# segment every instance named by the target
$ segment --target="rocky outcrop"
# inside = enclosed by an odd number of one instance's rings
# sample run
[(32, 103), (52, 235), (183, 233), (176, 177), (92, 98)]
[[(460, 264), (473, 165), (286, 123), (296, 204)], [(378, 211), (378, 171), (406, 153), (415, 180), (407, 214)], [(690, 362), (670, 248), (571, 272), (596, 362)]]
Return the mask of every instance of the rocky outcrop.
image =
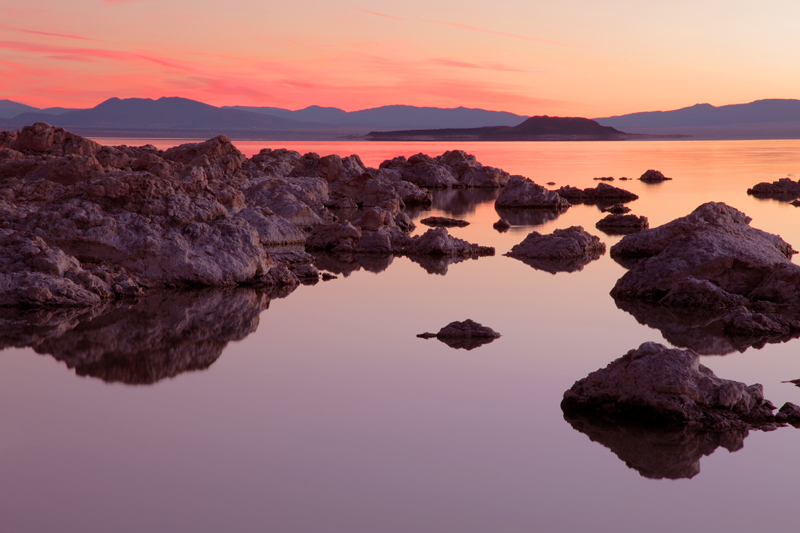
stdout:
[(78, 375), (98, 378), (104, 381), (131, 384), (150, 384), (188, 372), (206, 369), (217, 360), (228, 342), (241, 340), (257, 329), (260, 313), (268, 307), (270, 301), (263, 292), (249, 288), (209, 289), (186, 291), (164, 291), (139, 299), (120, 300), (99, 305), (87, 309), (63, 308), (25, 312), (15, 309), (0, 309), (0, 349), (8, 347), (31, 347), (38, 353), (47, 354), (64, 363)]
[(436, 338), (445, 343), (452, 348), (470, 350), (493, 341), (501, 336), (491, 328), (480, 324), (470, 319), (463, 321), (455, 321), (440, 329), (439, 333), (426, 333), (418, 334), (417, 337), (427, 339), (432, 338)]
[(434, 227), (464, 227), (469, 225), (470, 223), (464, 220), (456, 219), (445, 217), (432, 216), (420, 220), (419, 222), (426, 225)]
[(800, 180), (794, 181), (788, 178), (784, 178), (770, 183), (762, 182), (757, 184), (751, 188), (747, 189), (747, 194), (760, 198), (771, 198), (784, 201), (788, 201), (800, 198)]
[(618, 280), (611, 292), (615, 300), (635, 300), (663, 307), (683, 316), (700, 316), (704, 321), (719, 320), (725, 334), (734, 336), (787, 338), (800, 330), (800, 268), (788, 259), (796, 252), (781, 238), (749, 226), (750, 218), (740, 211), (721, 203), (708, 203), (699, 207), (691, 214), (659, 227), (626, 236), (611, 249), (611, 257), (630, 270)]
[(599, 183), (596, 187), (583, 189), (570, 186), (563, 186), (556, 191), (561, 197), (566, 199), (573, 204), (583, 203), (588, 204), (612, 204), (624, 202), (629, 202), (638, 199), (638, 195), (617, 187), (603, 183)]
[(387, 176), (393, 175), (400, 179), (422, 187), (433, 188), (498, 188), (504, 186), (509, 179), (509, 175), (502, 170), (480, 164), (475, 157), (460, 150), (447, 151), (439, 157), (432, 157), (420, 153), (407, 159), (403, 156), (388, 160), (380, 164), (380, 170), (387, 170)]
[(553, 209), (557, 210), (569, 208), (570, 203), (556, 192), (547, 189), (522, 176), (512, 176), (503, 190), (502, 190), (495, 203), (496, 208), (520, 208)]
[(516, 245), (504, 255), (518, 259), (535, 268), (553, 273), (558, 272), (571, 272), (580, 270), (588, 263), (599, 258), (606, 250), (605, 244), (601, 242), (599, 238), (588, 233), (580, 226), (574, 226), (566, 229), (557, 229), (552, 234), (543, 235), (535, 231), (531, 232), (522, 242)]
[(610, 214), (596, 223), (596, 228), (610, 235), (625, 235), (637, 232), (649, 228), (649, 222), (646, 216), (638, 216), (630, 214)]
[(653, 183), (658, 183), (662, 182), (666, 180), (671, 180), (672, 178), (667, 177), (663, 175), (660, 171), (649, 169), (644, 173), (640, 176), (639, 180), (646, 182)]
[(576, 382), (565, 394), (561, 405), (565, 413), (576, 413), (608, 420), (622, 420), (654, 425), (684, 425), (711, 430), (726, 430), (732, 427), (774, 429), (776, 425), (788, 422), (790, 412), (793, 420), (800, 422), (800, 414), (793, 404), (788, 404), (777, 413), (773, 413), (775, 407), (763, 397), (763, 387), (758, 384), (748, 386), (743, 383), (719, 378), (708, 368), (700, 364), (698, 354), (690, 350), (669, 349), (657, 343), (647, 342), (601, 369)]

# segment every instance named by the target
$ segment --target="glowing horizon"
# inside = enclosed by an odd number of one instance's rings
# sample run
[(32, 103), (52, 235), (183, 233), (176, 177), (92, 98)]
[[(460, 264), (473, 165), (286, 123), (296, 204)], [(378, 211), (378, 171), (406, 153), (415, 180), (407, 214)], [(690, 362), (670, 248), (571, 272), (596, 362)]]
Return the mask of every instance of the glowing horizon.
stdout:
[(298, 110), (313, 105), (353, 111), (389, 105), (479, 108), (520, 114), (599, 117), (645, 111), (678, 109), (705, 102), (718, 106), (771, 98), (799, 98), (800, 72), (790, 67), (800, 48), (793, 38), (792, 21), (800, 19), (800, 3), (776, 0), (757, 10), (745, 2), (680, 1), (666, 5), (643, 5), (633, 0), (610, 0), (602, 4), (585, 0), (568, 0), (552, 6), (522, 5), (506, 0), (491, 4), (440, 1), (432, 5), (414, 0), (400, 7), (385, 0), (362, 1), (357, 4), (311, 0), (293, 5), (269, 6), (250, 0), (230, 0), (223, 8), (207, 0), (76, 0), (67, 4), (53, 0), (39, 0), (24, 7), (13, 7), (9, 0), (0, 0), (0, 97), (36, 107), (92, 107), (112, 97), (136, 98), (184, 97), (214, 105), (267, 106)]

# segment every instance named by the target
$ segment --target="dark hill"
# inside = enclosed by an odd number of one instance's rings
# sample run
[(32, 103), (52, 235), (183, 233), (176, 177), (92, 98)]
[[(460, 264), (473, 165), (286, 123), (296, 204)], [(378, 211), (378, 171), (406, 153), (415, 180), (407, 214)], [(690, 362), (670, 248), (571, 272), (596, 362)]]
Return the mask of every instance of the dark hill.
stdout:
[(503, 126), (476, 128), (458, 128), (423, 130), (411, 130), (387, 132), (372, 132), (366, 137), (371, 140), (402, 140), (425, 141), (431, 140), (488, 141), (525, 141), (548, 140), (610, 140), (627, 139), (628, 135), (612, 127), (602, 126), (593, 120), (577, 117), (562, 117), (534, 116), (513, 127)]

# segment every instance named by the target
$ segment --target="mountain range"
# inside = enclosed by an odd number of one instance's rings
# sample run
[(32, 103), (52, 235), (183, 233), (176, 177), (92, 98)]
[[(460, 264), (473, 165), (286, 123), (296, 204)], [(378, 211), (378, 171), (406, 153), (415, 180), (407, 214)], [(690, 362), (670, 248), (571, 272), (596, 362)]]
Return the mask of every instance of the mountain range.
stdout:
[[(184, 98), (163, 97), (156, 100), (136, 98), (123, 99), (112, 98), (90, 109), (74, 109), (59, 107), (41, 109), (8, 100), (0, 100), (0, 129), (14, 129), (39, 121), (67, 128), (80, 134), (101, 137), (145, 137), (206, 138), (223, 133), (235, 139), (292, 140), (328, 140), (340, 138), (362, 138), (370, 132), (373, 139), (388, 131), (395, 137), (447, 139), (502, 140), (504, 128), (514, 128), (515, 139), (541, 137), (543, 124), (540, 119), (535, 134), (520, 128), (530, 117), (506, 112), (461, 107), (449, 109), (395, 105), (350, 112), (330, 107), (311, 106), (300, 110), (291, 110), (273, 107), (213, 106)], [(624, 132), (636, 137), (649, 136), (689, 137), (699, 139), (761, 139), (800, 138), (800, 99), (767, 99), (744, 104), (717, 106), (702, 104), (675, 110), (635, 113), (594, 119), (599, 125), (614, 128), (617, 134)], [(577, 124), (575, 132), (562, 131), (556, 135), (585, 135)], [(561, 119), (558, 128), (569, 124)]]

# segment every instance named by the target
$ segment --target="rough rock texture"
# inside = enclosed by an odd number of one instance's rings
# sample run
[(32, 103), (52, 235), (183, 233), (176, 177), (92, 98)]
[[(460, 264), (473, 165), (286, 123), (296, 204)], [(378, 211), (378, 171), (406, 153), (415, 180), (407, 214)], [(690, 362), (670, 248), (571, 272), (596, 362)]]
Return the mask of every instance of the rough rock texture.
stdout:
[(561, 197), (566, 199), (572, 204), (581, 203), (594, 204), (626, 202), (632, 201), (638, 199), (638, 195), (617, 187), (603, 183), (599, 183), (596, 187), (583, 189), (569, 186), (563, 186), (556, 191)]
[(87, 309), (65, 308), (24, 312), (16, 309), (0, 309), (0, 349), (8, 347), (31, 347), (39, 353), (47, 354), (64, 363), (79, 375), (95, 377), (108, 382), (121, 382), (129, 384), (149, 384), (190, 371), (204, 370), (217, 360), (228, 342), (241, 340), (258, 328), (259, 314), (269, 306), (269, 299), (263, 292), (248, 288), (181, 291), (166, 290), (135, 301), (131, 299), (105, 303)]
[(735, 452), (743, 448), (745, 439), (749, 433), (749, 428), (735, 427), (720, 431), (705, 431), (685, 426), (671, 427), (653, 427), (613, 422), (566, 412), (564, 418), (576, 430), (587, 435), (591, 441), (599, 443), (608, 448), (622, 460), (628, 467), (637, 471), (641, 476), (651, 479), (689, 479), (700, 473), (700, 459), (711, 454), (719, 447)]
[(656, 183), (673, 179), (663, 175), (660, 171), (650, 169), (643, 173), (639, 179), (640, 180), (646, 182)]
[[(775, 417), (773, 404), (763, 398), (763, 387), (758, 384), (748, 386), (743, 383), (719, 378), (708, 368), (700, 364), (698, 354), (690, 350), (669, 349), (657, 343), (647, 342), (608, 365), (578, 381), (565, 393), (561, 406), (565, 413), (593, 415), (609, 420), (615, 419), (654, 425), (686, 425), (711, 430), (723, 430), (733, 427), (773, 429), (776, 423), (786, 422), (788, 417)], [(785, 412), (792, 410), (791, 403)]]
[(568, 208), (570, 203), (556, 192), (547, 189), (522, 176), (515, 175), (510, 178), (498, 197), (495, 204), (496, 208), (523, 208), (556, 209)]
[(543, 235), (535, 231), (531, 232), (522, 242), (516, 245), (504, 255), (518, 259), (535, 268), (553, 273), (558, 272), (571, 272), (582, 269), (585, 265), (601, 256), (606, 250), (605, 244), (601, 242), (599, 238), (588, 233), (580, 226), (574, 226), (566, 229), (558, 229), (547, 235)]
[(493, 341), (501, 336), (491, 328), (480, 324), (469, 319), (462, 321), (455, 321), (442, 328), (438, 333), (428, 333), (418, 334), (417, 337), (428, 339), (434, 337), (444, 342), (453, 348), (458, 348), (470, 350)]
[(771, 183), (761, 182), (752, 187), (747, 190), (747, 194), (760, 198), (772, 198), (785, 201), (793, 200), (800, 197), (800, 180), (794, 181), (788, 178), (783, 178)]
[(446, 229), (440, 227), (428, 230), (420, 236), (414, 238), (411, 244), (405, 251), (408, 255), (419, 255), (436, 257), (441, 256), (468, 257), (492, 256), (496, 253), (493, 247), (481, 246), (450, 236)]
[(615, 300), (633, 300), (667, 308), (673, 313), (689, 317), (697, 316), (707, 323), (717, 319), (725, 335), (756, 338), (788, 338), (800, 331), (800, 268), (788, 259), (796, 251), (778, 236), (749, 227), (750, 218), (740, 211), (721, 203), (708, 203), (699, 207), (691, 214), (659, 227), (626, 236), (611, 249), (611, 257), (630, 270), (618, 280), (611, 293)]
[(610, 214), (596, 223), (596, 228), (610, 235), (625, 235), (637, 232), (649, 228), (649, 222), (646, 216), (638, 216), (630, 214)]
[(447, 151), (439, 157), (431, 157), (420, 153), (407, 159), (403, 156), (388, 160), (380, 164), (380, 170), (386, 170), (403, 180), (422, 187), (435, 188), (456, 188), (463, 187), (486, 188), (495, 188), (502, 187), (508, 181), (509, 175), (502, 170), (480, 164), (475, 157), (460, 150)]
[(440, 226), (443, 227), (464, 227), (469, 225), (470, 223), (464, 220), (456, 219), (445, 217), (432, 216), (423, 219), (418, 222), (429, 226), (436, 227)]

